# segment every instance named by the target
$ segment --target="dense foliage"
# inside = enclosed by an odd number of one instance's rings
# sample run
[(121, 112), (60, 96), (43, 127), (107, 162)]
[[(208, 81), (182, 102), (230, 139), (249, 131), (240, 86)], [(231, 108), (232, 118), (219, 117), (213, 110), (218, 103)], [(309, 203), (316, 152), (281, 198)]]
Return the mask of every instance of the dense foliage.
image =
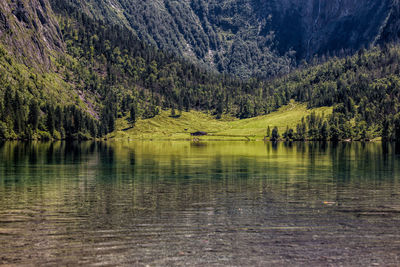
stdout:
[[(210, 72), (185, 60), (147, 45), (139, 40), (126, 28), (113, 25), (108, 26), (100, 21), (96, 21), (66, 5), (58, 11), (64, 12), (60, 24), (69, 54), (74, 58), (80, 58), (77, 62), (68, 66), (73, 76), (82, 82), (82, 90), (99, 94), (103, 99), (105, 106), (110, 105), (108, 114), (122, 115), (129, 111), (132, 104), (136, 105), (138, 114), (145, 118), (155, 116), (159, 107), (167, 109), (172, 108), (189, 110), (191, 109), (213, 111), (216, 115), (226, 113), (242, 118), (246, 118), (268, 113), (290, 100), (280, 95), (275, 95), (275, 91), (266, 87), (265, 81), (254, 79), (245, 81), (229, 76)], [(65, 60), (61, 58), (60, 65), (68, 65)]]
[[(288, 50), (279, 54), (276, 50), (277, 44), (274, 33), (275, 29), (271, 26), (271, 20), (267, 18), (272, 8), (268, 8), (263, 15), (257, 11), (261, 4), (255, 1), (247, 5), (242, 1), (201, 0), (189, 1), (167, 1), (117, 0), (111, 6), (107, 1), (89, 0), (85, 1), (73, 0), (63, 0), (73, 7), (85, 11), (93, 17), (101, 19), (115, 25), (124, 25), (136, 33), (140, 39), (165, 51), (171, 51), (175, 54), (182, 55), (196, 63), (218, 71), (222, 73), (228, 73), (242, 78), (256, 76), (269, 77), (288, 72), (292, 64), (293, 54)], [(52, 6), (59, 7), (59, 1), (52, 0)]]
[[(293, 65), (294, 61), (298, 62), (305, 58), (309, 58), (316, 54), (338, 53), (342, 50), (353, 53), (363, 46), (368, 46), (378, 40), (387, 41), (397, 35), (398, 29), (396, 10), (399, 6), (397, 0), (322, 1), (308, 0), (254, 0), (250, 1), (236, 0), (190, 0), (186, 1), (166, 0), (161, 1), (119, 0), (108, 1), (104, 0), (66, 0), (71, 5), (97, 19), (101, 19), (115, 25), (124, 25), (136, 33), (140, 39), (163, 50), (167, 50), (219, 71), (229, 73), (242, 78), (247, 78), (256, 76), (266, 78), (287, 73)], [(58, 5), (57, 1), (52, 1), (54, 6)]]
[[(85, 112), (79, 107), (79, 103), (64, 103), (64, 105), (58, 104), (54, 95), (46, 94), (48, 82), (43, 76), (29, 72), (25, 67), (18, 64), (9, 56), (4, 48), (0, 45), (0, 86), (2, 93), (0, 99), (0, 139), (43, 139), (48, 140), (54, 138), (58, 139), (65, 138), (85, 139), (98, 136), (97, 128), (99, 124), (96, 119)], [(68, 87), (62, 90), (68, 91)]]
[(322, 64), (312, 67), (306, 67), (280, 79), (273, 81), (270, 86), (280, 92), (284, 93), (301, 102), (307, 102), (309, 107), (334, 106), (333, 114), (327, 118), (319, 117), (314, 114), (304, 119), (302, 123), (297, 127), (297, 134), (293, 139), (332, 140), (339, 140), (350, 139), (365, 140), (380, 136), (386, 140), (400, 140), (400, 49), (398, 45), (387, 45), (382, 48), (374, 48), (368, 51), (360, 50), (356, 56), (340, 59), (334, 58)]
[[(245, 80), (222, 74), (214, 73), (171, 53), (159, 50), (143, 42), (127, 27), (110, 24), (94, 19), (77, 9), (67, 0), (52, 0), (58, 19), (63, 42), (66, 50), (49, 59), (54, 67), (46, 75), (17, 64), (15, 59), (0, 46), (0, 138), (40, 139), (63, 138), (83, 139), (104, 136), (114, 130), (116, 118), (128, 117), (132, 125), (139, 118), (150, 118), (156, 116), (161, 109), (172, 109), (171, 116), (176, 116), (180, 111), (193, 109), (213, 113), (218, 120), (225, 113), (242, 119), (270, 113), (291, 100), (308, 103), (309, 107), (334, 106), (333, 114), (326, 117), (313, 114), (304, 119), (295, 129), (287, 129), (282, 135), (284, 139), (303, 140), (339, 140), (350, 139), (365, 140), (380, 136), (385, 140), (400, 140), (400, 49), (398, 45), (387, 45), (382, 48), (376, 47), (367, 51), (361, 50), (352, 57), (316, 59), (288, 75), (270, 80), (254, 78)], [(281, 136), (274, 127), (271, 137), (278, 140)]]
[[(136, 117), (151, 118), (159, 113), (160, 108), (182, 111), (192, 109), (210, 111), (215, 114), (217, 118), (226, 113), (242, 118), (246, 118), (270, 112), (289, 100), (273, 96), (274, 92), (264, 90), (266, 83), (257, 79), (245, 81), (230, 76), (213, 73), (185, 60), (147, 45), (136, 37), (130, 30), (121, 26), (107, 25), (103, 22), (92, 19), (63, 0), (58, 0), (56, 12), (59, 17), (60, 29), (67, 51), (56, 58), (54, 63), (57, 75), (62, 76), (65, 82), (54, 87), (61, 92), (68, 92), (68, 88), (58, 88), (63, 86), (72, 88), (75, 95), (78, 91), (79, 99), (69, 105), (62, 103), (65, 99), (50, 99), (44, 94), (42, 81), (29, 80), (22, 75), (10, 83), (4, 75), (3, 80), (3, 113), (8, 113), (2, 117), (2, 138), (82, 138), (103, 136), (114, 130), (116, 118), (128, 115)], [(31, 112), (39, 122), (37, 126), (28, 124)], [(62, 115), (59, 120), (53, 119), (56, 110)], [(36, 93), (32, 93), (30, 86), (35, 88)], [(9, 58), (5, 50), (2, 56)], [(35, 71), (27, 70), (33, 76)], [(8, 112), (12, 106), (15, 112)], [(15, 101), (22, 104), (13, 105)], [(73, 125), (65, 125), (71, 121)], [(27, 127), (18, 127), (23, 124)]]

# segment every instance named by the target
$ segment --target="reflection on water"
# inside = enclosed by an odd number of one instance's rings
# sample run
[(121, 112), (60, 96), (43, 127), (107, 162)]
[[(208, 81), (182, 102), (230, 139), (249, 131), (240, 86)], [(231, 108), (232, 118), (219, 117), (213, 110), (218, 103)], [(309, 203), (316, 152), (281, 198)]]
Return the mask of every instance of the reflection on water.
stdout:
[(390, 144), (341, 143), (336, 145), (320, 143), (266, 144), (259, 142), (219, 142), (199, 143), (179, 142), (63, 143), (10, 143), (0, 143), (0, 263), (83, 265), (90, 263), (125, 265), (275, 265), (290, 264), (343, 265), (400, 264), (400, 193), (399, 189), (400, 169), (400, 148)]

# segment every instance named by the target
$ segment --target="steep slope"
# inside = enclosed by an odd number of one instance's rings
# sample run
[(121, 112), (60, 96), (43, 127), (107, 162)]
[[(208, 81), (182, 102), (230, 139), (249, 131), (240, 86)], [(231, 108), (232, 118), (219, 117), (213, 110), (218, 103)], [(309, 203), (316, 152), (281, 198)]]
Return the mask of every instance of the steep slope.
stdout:
[[(393, 7), (393, 0), (360, 0), (356, 1), (350, 0), (335, 0), (331, 1), (313, 0), (284, 0), (282, 1), (277, 1), (273, 15), (273, 27), (277, 32), (278, 39), (281, 45), (279, 49), (284, 51), (291, 47), (297, 51), (298, 58), (310, 57), (316, 54), (320, 55), (329, 52), (337, 52), (342, 49), (346, 50), (355, 51), (364, 46), (366, 47), (373, 43), (379, 34), (379, 30), (384, 24)], [(260, 12), (271, 12), (269, 7), (262, 4), (265, 1), (258, 1), (263, 8)]]
[(390, 13), (387, 18), (384, 25), (380, 28), (380, 33), (376, 41), (376, 43), (380, 44), (384, 44), (390, 42), (398, 42), (400, 39), (400, 1), (398, 0), (394, 0), (393, 3)]
[(168, 50), (214, 69), (243, 77), (249, 77), (253, 75), (272, 76), (288, 72), (291, 64), (291, 59), (289, 55), (278, 55), (274, 50), (274, 33), (260, 34), (261, 26), (270, 23), (265, 19), (259, 20), (253, 11), (255, 7), (249, 4), (248, 8), (243, 9), (242, 4), (235, 1), (183, 1), (161, 0), (107, 0), (95, 1), (69, 0), (71, 3), (95, 17), (120, 25), (127, 25), (143, 40), (164, 50)]
[(18, 0), (14, 1), (0, 1), (0, 40), (10, 52), (12, 52), (16, 59), (29, 65), (41, 70), (48, 70), (51, 66), (51, 58), (57, 57), (57, 52), (61, 52), (64, 48), (59, 27), (48, 0)]
[(267, 113), (289, 100), (284, 96), (277, 95), (272, 91), (264, 91), (265, 84), (262, 80), (252, 79), (248, 83), (229, 76), (209, 72), (183, 59), (159, 50), (142, 42), (127, 28), (92, 19), (64, 0), (57, 0), (56, 10), (51, 10), (47, 1), (43, 0), (43, 7), (48, 9), (45, 17), (41, 19), (35, 6), (38, 2), (19, 2), (14, 6), (12, 1), (8, 6), (20, 11), (14, 13), (12, 8), (4, 8), (3, 29), (12, 29), (3, 31), (0, 48), (0, 138), (34, 138), (41, 136), (64, 138), (99, 137), (113, 131), (116, 118), (130, 114), (133, 123), (136, 117), (151, 118), (158, 114), (161, 108), (165, 109), (172, 108), (180, 111), (193, 109), (212, 112), (219, 118), (225, 112), (241, 118), (245, 118)]
[[(400, 139), (399, 92), (399, 73), (400, 51), (398, 46), (385, 45), (381, 48), (377, 47), (367, 51), (361, 50), (353, 57), (329, 59), (326, 63), (301, 69), (273, 80), (250, 79), (245, 81), (226, 75), (212, 73), (168, 52), (158, 50), (142, 41), (126, 27), (93, 19), (71, 4), (71, 0), (52, 0), (52, 10), (47, 0), (25, 2), (21, 1), (2, 3), (0, 53), (0, 138), (76, 138), (101, 137), (115, 130), (115, 120), (119, 118), (129, 118), (129, 123), (132, 127), (138, 118), (147, 119), (155, 116), (163, 110), (171, 110), (171, 118), (176, 118), (184, 111), (196, 110), (209, 113), (217, 119), (227, 115), (242, 119), (268, 114), (294, 99), (311, 107), (334, 106), (333, 114), (329, 119), (312, 116), (299, 126), (301, 138), (328, 138), (327, 131), (332, 129), (329, 138), (336, 140), (356, 136), (365, 136), (367, 131), (376, 136), (382, 135), (386, 139)], [(379, 31), (376, 41), (394, 25), (396, 12), (392, 10)], [(238, 11), (233, 1), (223, 7)], [(46, 15), (39, 16), (37, 11), (47, 9)], [(241, 36), (239, 24), (235, 36)], [(232, 21), (228, 20), (220, 25), (227, 25)], [(352, 126), (360, 130), (354, 134)], [(306, 134), (306, 127), (313, 129)], [(224, 16), (232, 14), (224, 11)]]
[(127, 25), (142, 39), (159, 47), (196, 60), (220, 71), (234, 74), (243, 77), (255, 75), (267, 77), (288, 72), (293, 62), (293, 55), (298, 60), (312, 58), (315, 54), (352, 53), (362, 47), (367, 47), (379, 39), (383, 28), (390, 28), (391, 22), (388, 18), (398, 6), (397, 0), (335, 0), (331, 1), (313, 0), (254, 0), (250, 1), (240, 0), (188, 0), (184, 1), (164, 0), (105, 0), (95, 1), (69, 0), (95, 18), (101, 18), (117, 24)]

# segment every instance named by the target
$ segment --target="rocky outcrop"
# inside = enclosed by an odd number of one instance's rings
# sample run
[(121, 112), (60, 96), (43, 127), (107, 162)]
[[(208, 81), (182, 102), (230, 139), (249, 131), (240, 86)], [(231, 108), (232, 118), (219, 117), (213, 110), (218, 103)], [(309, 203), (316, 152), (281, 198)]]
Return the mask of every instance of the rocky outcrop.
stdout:
[(280, 44), (280, 52), (292, 48), (297, 51), (297, 56), (299, 59), (317, 54), (321, 55), (330, 52), (337, 52), (343, 49), (352, 51), (357, 50), (362, 47), (366, 47), (374, 43), (393, 8), (393, 0), (333, 0), (329, 1), (321, 0), (284, 0), (277, 3), (273, 10), (269, 9), (273, 18), (273, 23), (272, 27), (277, 33), (276, 35)]
[[(399, 0), (254, 0), (187, 0), (183, 1), (165, 0), (69, 0), (68, 3), (93, 16), (113, 23), (122, 24), (130, 28), (142, 39), (164, 50), (169, 50), (215, 69), (245, 77), (252, 75), (269, 76), (287, 72), (294, 56), (298, 61), (318, 55), (346, 51), (353, 52), (362, 47), (367, 47), (372, 44), (396, 41), (400, 35), (400, 22)], [(15, 52), (25, 61), (39, 62), (47, 68), (50, 64), (49, 53), (63, 48), (58, 26), (50, 4), (56, 9), (60, 2), (56, 0), (11, 0), (0, 2), (0, 38), (12, 48), (16, 48)]]
[(162, 48), (205, 63), (214, 68), (242, 76), (255, 75), (263, 75), (267, 76), (288, 71), (290, 56), (294, 54), (297, 59), (312, 58), (315, 54), (338, 53), (342, 50), (352, 52), (381, 40), (392, 39), (393, 32), (398, 32), (398, 4), (394, 4), (397, 0), (289, 0), (187, 0), (183, 1), (163, 0), (112, 0), (90, 1), (73, 0), (83, 9), (95, 16), (117, 23), (128, 25), (143, 39)]
[(383, 44), (389, 42), (398, 42), (400, 39), (400, 0), (396, 0), (392, 2), (392, 6), (390, 10), (390, 12), (385, 22), (381, 27), (379, 35), (376, 40), (376, 43), (381, 44)]
[(58, 51), (62, 51), (64, 46), (62, 40), (60, 30), (48, 0), (8, 0), (6, 1), (0, 1), (0, 40), (14, 55), (14, 57), (23, 63), (41, 70), (47, 70), (52, 67), (51, 60), (51, 56)]

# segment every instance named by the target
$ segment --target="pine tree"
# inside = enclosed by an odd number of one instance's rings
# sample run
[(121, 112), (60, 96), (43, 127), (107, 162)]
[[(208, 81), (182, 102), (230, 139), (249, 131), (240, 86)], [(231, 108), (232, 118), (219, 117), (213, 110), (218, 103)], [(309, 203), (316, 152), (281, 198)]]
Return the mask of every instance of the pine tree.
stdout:
[(381, 130), (382, 141), (387, 142), (385, 141), (389, 141), (391, 140), (390, 131), (390, 122), (388, 118), (385, 118), (382, 124), (382, 132)]
[(329, 134), (328, 131), (328, 124), (325, 120), (322, 124), (321, 128), (320, 129), (320, 137), (322, 141), (327, 141), (328, 139)]
[(13, 113), (14, 117), (14, 129), (17, 134), (20, 134), (24, 132), (25, 124), (25, 118), (23, 106), (24, 106), (22, 98), (19, 92), (17, 90), (15, 93), (15, 96), (12, 102)]
[(297, 139), (302, 141), (306, 139), (306, 133), (307, 129), (306, 124), (304, 120), (304, 118), (303, 117), (301, 123), (296, 126), (296, 137)]
[(272, 131), (271, 138), (270, 140), (273, 141), (278, 141), (280, 137), (279, 132), (277, 127), (274, 127)]
[(130, 108), (130, 117), (129, 119), (132, 126), (133, 127), (136, 122), (136, 109), (135, 105), (132, 104)]
[(61, 133), (63, 129), (63, 112), (61, 107), (59, 106), (58, 105), (55, 111), (55, 126), (56, 130), (60, 132)]
[(49, 105), (48, 107), (47, 105), (47, 112), (46, 125), (48, 132), (52, 135), (54, 134), (55, 124), (54, 108), (53, 107)]
[(394, 133), (395, 139), (397, 143), (400, 143), (400, 114), (397, 114), (394, 119)]
[(39, 119), (40, 113), (39, 106), (36, 100), (32, 99), (30, 102), (29, 108), (28, 121), (28, 122), (31, 126), (33, 131), (36, 131), (37, 127), (38, 129)]
[(170, 116), (174, 118), (175, 116), (176, 118), (176, 113), (175, 108), (176, 107), (172, 106), (171, 111), (171, 115)]
[(6, 120), (6, 117), (8, 117), (12, 116), (13, 109), (13, 105), (12, 103), (13, 99), (13, 95), (12, 90), (10, 86), (7, 86), (4, 94), (4, 98), (3, 102), (4, 108), (4, 114), (5, 118), (2, 119)]
[(287, 141), (289, 141), (290, 140), (289, 135), (289, 128), (287, 125), (285, 132), (283, 134), (283, 138)]

